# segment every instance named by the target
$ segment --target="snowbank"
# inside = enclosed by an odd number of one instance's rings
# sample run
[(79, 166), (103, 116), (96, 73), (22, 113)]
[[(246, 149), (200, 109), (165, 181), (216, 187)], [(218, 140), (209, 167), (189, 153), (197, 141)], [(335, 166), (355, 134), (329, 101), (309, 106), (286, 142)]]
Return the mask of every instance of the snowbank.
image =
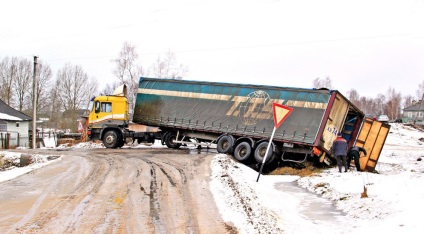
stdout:
[(31, 154), (31, 160), (29, 165), (20, 167), (22, 166), (20, 164), (22, 153), (16, 152), (0, 151), (0, 158), (2, 162), (0, 172), (0, 182), (12, 179), (29, 172), (35, 169), (40, 168), (51, 163), (55, 160), (60, 160), (60, 156), (43, 155), (35, 154)]
[[(423, 132), (401, 124), (393, 124), (376, 168), (378, 173), (357, 172), (353, 167), (348, 173), (339, 173), (336, 168), (325, 170), (321, 173), (307, 177), (279, 176), (269, 175), (261, 176), (259, 182), (256, 182), (257, 172), (243, 165), (237, 163), (226, 155), (217, 155), (212, 162), (212, 176), (211, 189), (223, 218), (229, 223), (233, 223), (241, 233), (278, 233), (282, 230), (286, 233), (363, 233), (384, 232), (391, 233), (397, 231), (405, 233), (420, 233), (424, 227), (420, 214), (423, 208), (422, 201), (424, 197), (424, 161), (424, 146), (420, 139), (424, 136)], [(317, 199), (325, 199), (320, 201), (324, 206), (319, 208), (325, 210), (325, 206), (331, 210), (327, 213), (313, 214), (304, 211), (315, 209), (319, 202), (310, 207), (310, 203)], [(294, 188), (287, 185), (281, 186), (288, 181), (293, 181), (299, 187), (318, 195), (312, 197), (308, 195), (306, 191), (293, 195)], [(365, 188), (368, 197), (361, 198)]]

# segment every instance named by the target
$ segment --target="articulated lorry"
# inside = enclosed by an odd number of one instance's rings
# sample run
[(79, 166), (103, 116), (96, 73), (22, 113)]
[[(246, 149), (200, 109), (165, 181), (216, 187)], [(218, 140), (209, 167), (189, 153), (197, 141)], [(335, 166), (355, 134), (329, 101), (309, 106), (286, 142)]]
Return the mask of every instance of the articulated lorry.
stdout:
[(142, 131), (130, 131), (130, 124), (127, 97), (118, 95), (94, 97), (88, 120), (88, 131), (90, 139), (101, 139), (107, 148), (121, 148), (128, 139), (144, 142), (153, 142), (158, 139), (169, 148), (177, 148), (187, 144), (206, 146), (215, 144), (219, 153), (231, 154), (240, 162), (249, 163), (253, 162), (262, 163), (274, 126), (272, 103), (278, 103), (294, 109), (276, 131), (272, 140), (266, 163), (277, 161), (287, 161), (304, 162), (309, 158), (331, 165), (334, 161), (334, 157), (331, 153), (331, 146), (338, 133), (342, 132), (343, 136), (348, 142), (349, 146), (357, 145), (366, 148), (368, 155), (361, 158), (362, 170), (373, 171), (391, 126), (365, 117), (364, 113), (351, 103), (339, 91), (324, 89), (308, 89), (272, 86), (237, 84), (151, 78), (141, 77), (135, 103), (132, 122), (145, 126)]

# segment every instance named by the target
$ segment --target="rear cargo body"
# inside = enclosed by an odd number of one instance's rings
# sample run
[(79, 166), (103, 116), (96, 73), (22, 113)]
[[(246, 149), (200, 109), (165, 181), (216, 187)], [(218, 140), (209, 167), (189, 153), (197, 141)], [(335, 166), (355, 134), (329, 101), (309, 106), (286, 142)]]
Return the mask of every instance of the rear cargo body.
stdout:
[(272, 86), (248, 85), (164, 79), (141, 78), (134, 111), (133, 122), (140, 124), (160, 127), (162, 129), (174, 129), (179, 131), (203, 133), (208, 139), (225, 134), (233, 136), (250, 138), (255, 141), (270, 138), (274, 125), (272, 107), (273, 102), (291, 107), (293, 111), (276, 131), (273, 141), (284, 151), (304, 153), (312, 151), (312, 147), (319, 149), (320, 154), (324, 152), (329, 153), (333, 141), (339, 131), (343, 132), (346, 139), (353, 139), (349, 145), (353, 145), (359, 131), (364, 114), (337, 91), (293, 88)]

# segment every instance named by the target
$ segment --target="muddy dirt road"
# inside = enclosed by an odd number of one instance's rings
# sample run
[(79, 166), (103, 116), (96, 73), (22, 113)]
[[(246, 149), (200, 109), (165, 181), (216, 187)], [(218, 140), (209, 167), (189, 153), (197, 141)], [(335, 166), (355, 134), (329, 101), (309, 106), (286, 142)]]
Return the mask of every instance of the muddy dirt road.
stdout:
[(210, 162), (215, 152), (196, 154), (189, 150), (147, 149), (73, 149), (68, 151), (48, 152), (57, 155), (62, 155), (61, 160), (1, 184), (0, 197), (0, 233), (176, 233), (234, 233), (233, 229), (223, 221), (213, 200), (208, 183), (210, 179)]

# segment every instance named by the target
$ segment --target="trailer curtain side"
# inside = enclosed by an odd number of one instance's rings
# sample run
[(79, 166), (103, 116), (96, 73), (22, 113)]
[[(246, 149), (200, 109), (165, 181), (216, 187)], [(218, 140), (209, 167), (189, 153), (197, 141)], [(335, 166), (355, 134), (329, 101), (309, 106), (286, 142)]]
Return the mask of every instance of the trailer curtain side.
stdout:
[(205, 82), (167, 79), (146, 78), (141, 77), (134, 110), (133, 122), (146, 125), (180, 129), (188, 129), (201, 132), (227, 133), (232, 135), (247, 136), (255, 138), (269, 138), (274, 126), (272, 108), (272, 103), (274, 102), (292, 107), (293, 111), (275, 133), (274, 140), (279, 141), (313, 145), (318, 135), (332, 93), (328, 90), (305, 89), (271, 86)]

